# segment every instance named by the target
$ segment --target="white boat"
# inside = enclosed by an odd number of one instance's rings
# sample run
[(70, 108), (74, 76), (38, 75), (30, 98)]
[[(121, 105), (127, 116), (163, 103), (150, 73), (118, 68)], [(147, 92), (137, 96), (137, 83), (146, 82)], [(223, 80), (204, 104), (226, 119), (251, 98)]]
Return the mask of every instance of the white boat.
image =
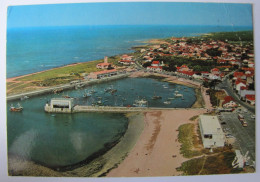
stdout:
[(20, 98), (22, 99), (20, 100), (25, 100), (30, 98), (28, 96), (24, 96)]
[(174, 93), (175, 97), (183, 97), (183, 94), (181, 94), (175, 93), (175, 95)]
[(83, 94), (83, 96), (84, 98), (91, 97), (92, 94), (89, 92), (87, 92)]
[(163, 104), (167, 104), (167, 105), (171, 104), (171, 101), (168, 100), (163, 102), (165, 103)]
[(97, 92), (92, 86), (92, 88), (90, 92), (92, 94)]

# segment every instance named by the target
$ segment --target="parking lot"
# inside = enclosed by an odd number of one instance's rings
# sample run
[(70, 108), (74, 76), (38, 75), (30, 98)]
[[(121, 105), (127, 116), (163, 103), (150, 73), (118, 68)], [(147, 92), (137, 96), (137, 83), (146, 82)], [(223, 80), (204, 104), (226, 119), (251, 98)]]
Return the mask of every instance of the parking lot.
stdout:
[[(219, 116), (220, 122), (225, 133), (227, 138), (233, 138), (233, 136), (236, 140), (235, 145), (234, 143), (234, 148), (240, 149), (242, 154), (245, 155), (247, 151), (249, 151), (249, 155), (252, 160), (250, 163), (255, 160), (255, 119), (250, 117), (254, 116), (253, 115), (253, 114), (242, 107), (241, 107), (232, 112), (222, 112)], [(244, 116), (245, 120), (248, 124), (248, 126), (247, 127), (243, 127), (239, 119), (238, 118), (238, 114), (240, 114)]]

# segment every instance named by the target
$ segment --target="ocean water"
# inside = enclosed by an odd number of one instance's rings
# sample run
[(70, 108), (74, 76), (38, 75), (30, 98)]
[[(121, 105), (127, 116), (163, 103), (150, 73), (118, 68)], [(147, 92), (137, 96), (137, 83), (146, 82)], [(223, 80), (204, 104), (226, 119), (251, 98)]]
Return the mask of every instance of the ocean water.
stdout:
[(154, 38), (158, 38), (192, 36), (196, 36), (203, 33), (227, 31), (231, 31), (252, 30), (252, 27), (216, 26), (143, 26), (136, 26), (85, 26), (63, 27), (43, 27), (21, 28), (13, 28), (7, 30), (7, 76), (8, 78), (45, 70), (77, 62), (84, 62), (104, 58), (102, 57), (132, 52), (131, 47), (134, 46), (143, 44), (142, 41)]
[[(94, 99), (96, 101), (101, 97), (102, 101), (108, 100), (103, 105), (116, 106), (124, 106), (133, 105), (134, 100), (146, 98), (149, 107), (162, 107), (166, 108), (170, 107), (187, 108), (191, 107), (196, 100), (194, 89), (186, 86), (164, 82), (155, 79), (147, 78), (126, 78), (120, 80), (112, 81), (91, 86), (76, 90), (69, 90), (59, 94), (50, 94), (34, 97), (27, 100), (19, 101), (24, 108), (23, 112), (11, 112), (7, 109), (7, 124), (8, 146), (8, 154), (17, 156), (37, 162), (46, 166), (55, 168), (73, 165), (85, 160), (90, 156), (102, 149), (108, 143), (112, 143), (118, 140), (127, 129), (128, 121), (124, 114), (106, 113), (85, 113), (63, 114), (52, 114), (44, 112), (44, 105), (52, 98), (62, 97), (64, 95), (68, 95), (75, 98), (75, 104), (90, 105)], [(169, 105), (163, 103), (169, 98), (173, 98), (176, 91), (183, 95), (184, 100), (180, 98), (174, 98)], [(94, 89), (97, 91), (89, 98), (83, 98), (84, 91)], [(118, 90), (113, 95), (104, 91), (108, 86)], [(154, 101), (152, 97), (155, 94), (163, 98)], [(17, 101), (7, 102), (8, 109), (11, 104), (16, 105)]]

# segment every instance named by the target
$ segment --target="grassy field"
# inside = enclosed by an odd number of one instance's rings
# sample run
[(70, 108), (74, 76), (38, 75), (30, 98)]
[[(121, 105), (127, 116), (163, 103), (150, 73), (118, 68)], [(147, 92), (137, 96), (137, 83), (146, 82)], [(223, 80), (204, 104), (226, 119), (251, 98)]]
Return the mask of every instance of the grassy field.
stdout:
[(97, 64), (103, 62), (103, 60), (98, 60), (96, 61), (89, 62), (83, 63), (81, 63), (73, 65), (57, 68), (49, 70), (39, 73), (31, 75), (16, 79), (18, 81), (42, 81), (50, 79), (59, 78), (61, 77), (64, 78), (68, 77), (70, 79), (68, 80), (78, 79), (82, 73), (88, 73), (99, 70), (96, 67)]
[[(21, 77), (13, 80), (14, 81), (7, 82), (7, 95), (22, 93), (28, 91), (30, 91), (42, 88), (52, 86), (69, 83), (71, 81), (81, 79), (83, 78), (83, 76), (88, 74), (91, 72), (99, 71), (96, 67), (97, 64), (103, 62), (103, 60), (97, 60), (95, 61), (94, 61), (83, 63), (74, 64), (58, 68), (56, 68), (33, 74)], [(108, 59), (108, 62), (112, 63), (115, 66), (120, 58), (119, 56), (115, 56)]]
[(219, 174), (226, 174), (239, 173), (243, 171), (239, 169), (233, 169), (232, 165), (231, 165), (233, 160), (234, 160), (235, 155), (232, 151), (228, 151), (226, 152), (220, 153), (212, 155), (204, 156), (197, 158), (192, 159), (182, 163), (181, 167), (177, 168), (178, 171), (182, 171), (184, 176), (185, 175), (200, 175)]

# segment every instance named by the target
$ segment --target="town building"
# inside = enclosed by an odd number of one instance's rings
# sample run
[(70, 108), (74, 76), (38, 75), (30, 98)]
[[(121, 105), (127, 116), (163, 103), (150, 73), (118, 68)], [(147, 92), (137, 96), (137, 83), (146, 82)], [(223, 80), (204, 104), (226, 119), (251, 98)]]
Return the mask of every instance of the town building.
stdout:
[(251, 105), (255, 105), (255, 96), (253, 93), (252, 95), (248, 94), (249, 95), (245, 95), (246, 102), (250, 104)]
[(233, 108), (237, 107), (237, 106), (236, 102), (235, 102), (233, 97), (229, 96), (225, 96), (227, 97), (224, 97), (224, 102), (222, 104), (223, 108)]
[(212, 70), (211, 68), (211, 73), (215, 75), (219, 75), (221, 73), (219, 69), (217, 68), (213, 68)]
[(223, 147), (225, 143), (225, 136), (223, 132), (218, 119), (217, 116), (204, 115), (200, 115), (199, 120), (199, 124), (202, 140), (204, 148), (210, 148)]
[(238, 94), (240, 99), (242, 100), (246, 100), (246, 95), (255, 95), (255, 90), (251, 90), (243, 89), (239, 91)]
[(118, 71), (115, 69), (111, 69), (113, 70), (106, 70), (95, 72), (91, 72), (88, 76), (89, 79), (98, 79), (108, 77), (110, 77), (118, 74)]
[(159, 61), (153, 61), (150, 67), (149, 65), (147, 68), (147, 70), (151, 71), (155, 71), (160, 72), (164, 69), (163, 68)]
[(131, 65), (135, 63), (133, 60), (122, 60), (124, 59), (117, 61), (122, 64), (127, 66)]
[(108, 63), (108, 58), (106, 55), (104, 58), (104, 62), (102, 63), (97, 64), (96, 67), (96, 68), (101, 69), (106, 69), (112, 66), (111, 63)]
[(65, 113), (71, 113), (73, 109), (74, 105), (74, 99), (72, 98), (52, 98), (50, 102), (45, 105), (45, 111), (48, 112)]

